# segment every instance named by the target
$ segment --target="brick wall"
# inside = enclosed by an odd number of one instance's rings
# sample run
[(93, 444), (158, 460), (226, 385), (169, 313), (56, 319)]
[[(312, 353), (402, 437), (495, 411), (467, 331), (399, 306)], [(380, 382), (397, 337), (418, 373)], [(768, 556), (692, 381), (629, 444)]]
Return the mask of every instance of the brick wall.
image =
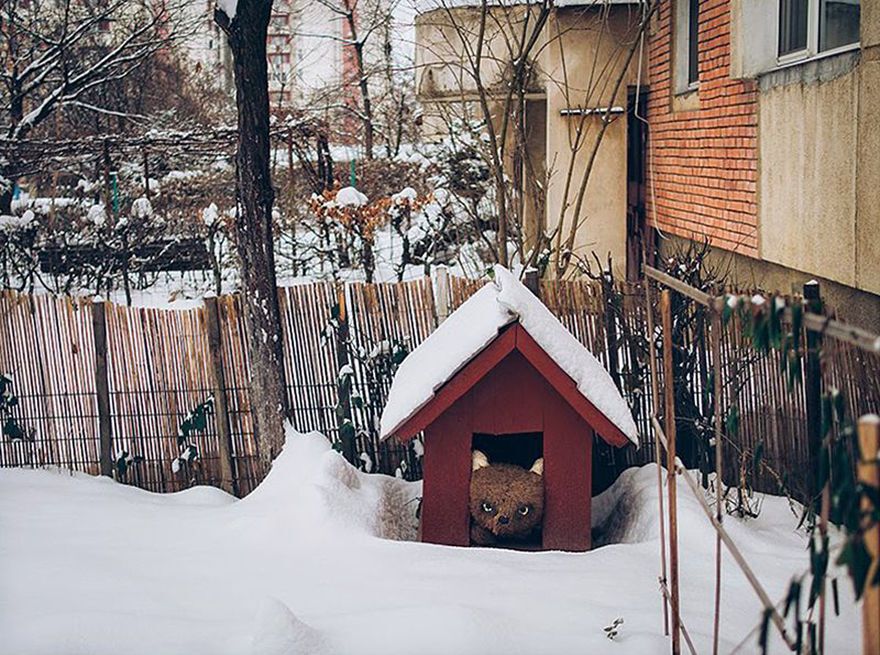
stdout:
[(663, 0), (649, 49), (649, 90), (647, 116), (649, 122), (648, 185), (648, 219), (661, 231), (699, 240), (706, 238), (715, 246), (753, 256), (758, 254), (757, 221), (757, 91), (755, 81), (729, 79), (730, 47), (730, 0), (700, 0), (699, 76), (698, 107), (693, 106), (698, 98), (673, 96), (674, 49), (673, 37), (674, 0)]

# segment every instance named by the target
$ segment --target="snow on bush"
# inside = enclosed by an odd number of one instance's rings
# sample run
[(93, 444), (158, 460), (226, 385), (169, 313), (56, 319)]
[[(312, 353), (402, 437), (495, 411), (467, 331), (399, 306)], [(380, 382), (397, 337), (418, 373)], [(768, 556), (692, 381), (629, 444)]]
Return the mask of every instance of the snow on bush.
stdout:
[(361, 207), (367, 204), (368, 200), (367, 196), (359, 191), (355, 187), (350, 186), (339, 189), (335, 197), (335, 205), (342, 207)]
[(149, 199), (145, 195), (134, 200), (132, 204), (132, 216), (137, 219), (142, 220), (149, 219), (153, 214), (153, 209)]
[(107, 222), (107, 214), (103, 204), (94, 204), (89, 209), (87, 215), (87, 220), (96, 226), (101, 227)]

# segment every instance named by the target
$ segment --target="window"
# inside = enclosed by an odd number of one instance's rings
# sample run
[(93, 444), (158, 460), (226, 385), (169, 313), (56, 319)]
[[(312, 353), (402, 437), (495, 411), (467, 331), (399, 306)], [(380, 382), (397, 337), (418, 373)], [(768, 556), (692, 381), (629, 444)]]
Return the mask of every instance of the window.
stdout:
[(689, 87), (698, 83), (699, 79), (699, 0), (689, 0), (688, 15), (688, 74), (687, 78)]
[(799, 60), (859, 43), (860, 0), (779, 0), (778, 23), (778, 42), (777, 55), (782, 63)]
[(819, 51), (831, 50), (859, 42), (860, 8), (860, 0), (819, 0)]
[(675, 92), (680, 95), (697, 88), (699, 80), (699, 0), (677, 0), (675, 7), (674, 24), (675, 52), (675, 73), (674, 78)]

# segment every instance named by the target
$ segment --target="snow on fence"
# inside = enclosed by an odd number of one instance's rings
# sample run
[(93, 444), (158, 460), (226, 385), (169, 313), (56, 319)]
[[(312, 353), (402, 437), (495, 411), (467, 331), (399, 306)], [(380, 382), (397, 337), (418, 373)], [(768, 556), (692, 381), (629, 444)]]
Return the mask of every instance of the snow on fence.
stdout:
[[(92, 473), (101, 473), (101, 433), (108, 439), (110, 459), (104, 466), (125, 482), (156, 491), (176, 491), (196, 481), (220, 486), (244, 496), (264, 475), (257, 459), (249, 408), (245, 327), (240, 302), (236, 295), (221, 296), (195, 308), (179, 310), (128, 307), (68, 298), (1, 292), (0, 297), (0, 374), (11, 378), (10, 394), (18, 400), (11, 408), (0, 402), (0, 422), (11, 427), (0, 438), (0, 466), (57, 466)], [(286, 373), (293, 422), (300, 431), (317, 430), (338, 441), (342, 424), (348, 420), (355, 430), (360, 465), (366, 469), (418, 479), (422, 464), (413, 447), (378, 441), (378, 423), (397, 357), (419, 345), (439, 322), (486, 282), (446, 276), (444, 270), (432, 278), (381, 284), (313, 282), (279, 289)], [(627, 466), (654, 461), (644, 286), (583, 280), (542, 281), (541, 298), (570, 331), (602, 361), (629, 402), (641, 434), (642, 447), (617, 450), (596, 445), (594, 484), (603, 489)], [(785, 484), (797, 490), (807, 460), (804, 397), (779, 387), (775, 354), (756, 356), (732, 323), (723, 342), (724, 394), (738, 394), (740, 431), (726, 439), (733, 449), (725, 469), (725, 479), (736, 479), (760, 449), (765, 464), (750, 483), (755, 490), (780, 491), (779, 471), (789, 471)], [(834, 342), (825, 349), (827, 382), (845, 388), (853, 411), (875, 409), (880, 395), (880, 358)], [(708, 343), (693, 329), (683, 336), (692, 343), (693, 365), (686, 388), (695, 426), (710, 415), (706, 393), (711, 358)], [(100, 360), (95, 325), (106, 330), (106, 410), (99, 403)], [(200, 460), (196, 467), (187, 464), (186, 446), (192, 445)], [(680, 434), (680, 451), (687, 455), (689, 445)], [(339, 394), (349, 376), (350, 393)], [(178, 440), (187, 418), (186, 439)], [(697, 460), (706, 452), (691, 447)]]

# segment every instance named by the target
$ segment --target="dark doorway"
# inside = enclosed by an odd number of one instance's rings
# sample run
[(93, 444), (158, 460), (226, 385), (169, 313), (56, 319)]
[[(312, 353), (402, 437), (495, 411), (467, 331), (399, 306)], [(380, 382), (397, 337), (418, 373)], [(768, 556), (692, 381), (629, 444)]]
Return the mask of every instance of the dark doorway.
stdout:
[(473, 449), (482, 451), (487, 457), (490, 463), (503, 463), (514, 464), (529, 470), (536, 460), (543, 456), (543, 434), (539, 432), (496, 435), (476, 433), (473, 437)]
[(654, 248), (653, 229), (648, 226), (646, 214), (646, 163), (648, 132), (648, 126), (644, 118), (647, 107), (647, 92), (643, 87), (638, 93), (636, 87), (630, 87), (628, 97), (627, 130), (627, 257), (626, 277), (629, 282), (637, 282), (641, 277), (643, 253), (647, 254), (650, 265)]

